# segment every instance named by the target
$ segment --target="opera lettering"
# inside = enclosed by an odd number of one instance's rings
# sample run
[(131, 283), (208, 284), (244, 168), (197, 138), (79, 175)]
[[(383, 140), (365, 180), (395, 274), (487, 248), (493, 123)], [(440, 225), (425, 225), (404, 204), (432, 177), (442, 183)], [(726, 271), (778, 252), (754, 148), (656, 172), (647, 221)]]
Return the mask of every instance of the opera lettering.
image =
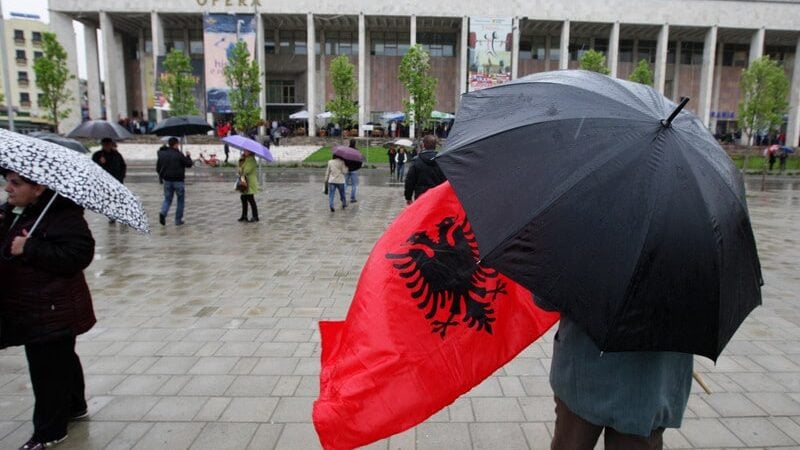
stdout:
[(199, 6), (222, 6), (233, 7), (237, 6), (242, 7), (247, 7), (262, 6), (260, 0), (195, 0)]

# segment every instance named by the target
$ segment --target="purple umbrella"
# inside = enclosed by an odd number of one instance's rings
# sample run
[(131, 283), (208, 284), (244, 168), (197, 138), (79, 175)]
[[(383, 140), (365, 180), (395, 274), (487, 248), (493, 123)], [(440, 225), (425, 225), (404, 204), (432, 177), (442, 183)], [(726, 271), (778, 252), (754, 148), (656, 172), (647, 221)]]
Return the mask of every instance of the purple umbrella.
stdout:
[(268, 148), (257, 142), (244, 136), (236, 135), (233, 135), (222, 138), (222, 141), (237, 149), (249, 151), (257, 155), (270, 162), (271, 162), (275, 159)]
[(362, 162), (364, 161), (364, 157), (361, 152), (356, 149), (342, 145), (337, 145), (333, 147), (333, 155), (337, 156), (345, 160), (345, 161)]

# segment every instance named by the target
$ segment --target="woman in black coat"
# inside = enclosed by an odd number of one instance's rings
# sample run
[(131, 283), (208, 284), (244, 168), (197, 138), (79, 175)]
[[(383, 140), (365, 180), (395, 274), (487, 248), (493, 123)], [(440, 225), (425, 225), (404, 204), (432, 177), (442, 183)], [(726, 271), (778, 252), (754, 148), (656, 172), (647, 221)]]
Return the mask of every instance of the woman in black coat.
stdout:
[(84, 376), (79, 358), (75, 352), (75, 337), (89, 330), (95, 323), (91, 297), (83, 272), (93, 259), (95, 242), (83, 216), (83, 209), (64, 197), (57, 196), (33, 232), (29, 231), (55, 193), (36, 183), (7, 170), (4, 174), (8, 197), (0, 218), (0, 335), (0, 348), (24, 344), (35, 398), (33, 418), (34, 432), (32, 438), (19, 449), (42, 449), (66, 439), (68, 421), (86, 416), (88, 412), (84, 394)]

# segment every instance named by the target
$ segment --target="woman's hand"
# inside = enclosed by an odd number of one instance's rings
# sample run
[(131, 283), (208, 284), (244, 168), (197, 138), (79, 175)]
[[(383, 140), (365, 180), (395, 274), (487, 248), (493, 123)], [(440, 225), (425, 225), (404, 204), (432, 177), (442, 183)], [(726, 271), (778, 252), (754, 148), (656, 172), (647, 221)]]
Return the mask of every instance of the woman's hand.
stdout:
[(22, 236), (18, 236), (13, 239), (10, 250), (12, 255), (17, 256), (22, 255), (24, 251), (24, 247), (28, 237), (28, 233), (27, 230), (22, 230)]

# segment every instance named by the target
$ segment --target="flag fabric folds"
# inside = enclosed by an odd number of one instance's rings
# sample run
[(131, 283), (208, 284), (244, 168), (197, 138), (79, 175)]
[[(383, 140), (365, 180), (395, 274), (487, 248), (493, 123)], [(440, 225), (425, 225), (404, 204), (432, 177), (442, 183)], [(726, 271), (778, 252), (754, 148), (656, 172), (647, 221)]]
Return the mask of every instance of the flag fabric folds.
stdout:
[(480, 264), (475, 237), (451, 186), (447, 182), (431, 190), (404, 211), (377, 242), (364, 267), (346, 321), (320, 321), (322, 345), (320, 393), (313, 409), (313, 422), (324, 449), (347, 449), (365, 445), (415, 426), (454, 401), (489, 376), (549, 329), (558, 319), (557, 313), (543, 311), (536, 306), (529, 291), (493, 269)]

